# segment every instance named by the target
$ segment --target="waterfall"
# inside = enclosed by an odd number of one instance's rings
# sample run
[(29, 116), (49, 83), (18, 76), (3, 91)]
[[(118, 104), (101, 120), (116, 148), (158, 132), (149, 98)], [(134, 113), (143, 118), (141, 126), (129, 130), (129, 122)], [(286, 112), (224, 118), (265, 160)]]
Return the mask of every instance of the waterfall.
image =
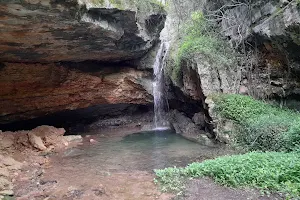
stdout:
[(165, 114), (166, 102), (164, 96), (164, 73), (163, 69), (165, 64), (165, 60), (167, 56), (169, 48), (169, 44), (166, 42), (161, 43), (161, 44), (156, 56), (155, 62), (153, 66), (154, 72), (153, 92), (154, 100), (154, 121), (155, 129), (168, 129), (168, 123), (166, 119), (166, 112)]

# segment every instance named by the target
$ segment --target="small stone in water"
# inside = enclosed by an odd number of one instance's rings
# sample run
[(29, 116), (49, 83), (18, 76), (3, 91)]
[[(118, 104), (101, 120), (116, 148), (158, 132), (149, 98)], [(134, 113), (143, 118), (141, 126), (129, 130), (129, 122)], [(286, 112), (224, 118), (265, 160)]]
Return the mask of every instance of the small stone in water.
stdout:
[(97, 141), (93, 139), (90, 139), (90, 143), (97, 143)]

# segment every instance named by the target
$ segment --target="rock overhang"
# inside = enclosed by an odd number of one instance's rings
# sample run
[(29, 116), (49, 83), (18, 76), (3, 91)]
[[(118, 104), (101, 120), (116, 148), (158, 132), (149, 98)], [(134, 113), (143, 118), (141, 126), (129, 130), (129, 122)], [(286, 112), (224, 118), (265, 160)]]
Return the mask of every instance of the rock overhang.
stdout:
[(2, 16), (0, 22), (0, 61), (19, 62), (41, 62), (46, 63), (64, 61), (70, 61), (77, 62), (91, 60), (112, 62), (137, 59), (144, 55), (155, 44), (164, 25), (165, 18), (164, 14), (158, 13), (149, 13), (138, 20), (135, 10), (123, 10), (116, 8), (111, 8), (91, 7), (87, 8), (85, 4), (80, 4), (75, 0), (64, 1), (56, 0), (26, 0), (22, 1), (0, 1), (0, 15)]

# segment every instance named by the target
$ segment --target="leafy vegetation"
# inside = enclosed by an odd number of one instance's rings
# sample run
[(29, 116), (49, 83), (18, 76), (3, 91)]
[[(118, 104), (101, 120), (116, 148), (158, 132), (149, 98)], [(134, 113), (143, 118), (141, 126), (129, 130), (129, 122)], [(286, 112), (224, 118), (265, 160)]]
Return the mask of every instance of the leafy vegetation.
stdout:
[(234, 61), (234, 50), (230, 48), (227, 42), (221, 35), (219, 30), (215, 24), (207, 19), (202, 12), (193, 12), (190, 20), (185, 27), (182, 28), (183, 31), (180, 36), (179, 47), (176, 55), (174, 61), (174, 65), (172, 65), (171, 74), (172, 79), (176, 82), (180, 79), (181, 73), (181, 69), (183, 62), (188, 62), (193, 59), (195, 55), (201, 54), (205, 55), (206, 58), (217, 65), (231, 65)]
[(300, 114), (290, 110), (283, 110), (275, 106), (253, 99), (252, 97), (239, 95), (221, 95), (215, 97), (216, 111), (220, 113), (222, 117), (235, 121), (238, 126), (237, 130), (234, 131), (231, 136), (239, 146), (246, 148), (247, 150), (276, 151), (299, 151), (300, 147)]
[(211, 177), (217, 182), (225, 186), (238, 187), (252, 187), (260, 189), (264, 191), (271, 191), (284, 193), (289, 197), (299, 197), (300, 193), (300, 114), (290, 110), (283, 110), (273, 105), (253, 99), (252, 97), (239, 95), (223, 95), (214, 96), (213, 98), (216, 104), (215, 108), (224, 118), (232, 120), (237, 124), (238, 129), (232, 133), (231, 137), (235, 139), (236, 143), (248, 150), (258, 150), (261, 152), (251, 152), (243, 155), (225, 156), (212, 160), (208, 160), (201, 163), (193, 163), (184, 168), (168, 168), (161, 170), (155, 170), (157, 177), (156, 182), (160, 184), (163, 191), (173, 191), (178, 192), (182, 191), (186, 180), (190, 178), (197, 178), (205, 176)]
[(174, 168), (169, 167), (171, 168), (162, 169), (158, 169), (154, 170), (156, 174), (157, 178), (153, 180), (156, 184), (160, 184), (161, 190), (164, 192), (176, 192), (180, 193), (185, 187), (184, 184), (185, 180), (187, 177), (185, 173), (185, 169), (184, 168), (180, 168), (172, 167)]
[(262, 190), (270, 190), (285, 193), (292, 197), (299, 196), (300, 194), (300, 153), (269, 152), (265, 153), (257, 152), (252, 152), (242, 155), (226, 156), (214, 159), (215, 160), (208, 160), (201, 163), (193, 163), (184, 168), (168, 168), (161, 170), (155, 170), (157, 177), (156, 182), (159, 182), (164, 190), (174, 191), (179, 192), (183, 187), (183, 180), (187, 178), (194, 178), (206, 176), (213, 178), (217, 182), (226, 186), (239, 187), (251, 187), (258, 188)]

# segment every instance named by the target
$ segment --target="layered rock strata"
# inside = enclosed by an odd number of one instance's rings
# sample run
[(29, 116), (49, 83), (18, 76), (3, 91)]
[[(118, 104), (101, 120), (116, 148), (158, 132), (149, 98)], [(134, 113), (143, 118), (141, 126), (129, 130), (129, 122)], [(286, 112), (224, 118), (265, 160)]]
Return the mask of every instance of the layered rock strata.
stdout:
[(0, 123), (4, 123), (19, 120), (27, 119), (53, 113), (64, 110), (72, 110), (80, 108), (85, 108), (93, 105), (110, 104), (147, 104), (152, 102), (151, 88), (149, 88), (151, 80), (151, 73), (146, 71), (140, 71), (127, 66), (115, 67), (98, 66), (102, 69), (92, 72), (84, 72), (59, 65), (60, 64), (34, 64), (12, 63), (4, 63), (0, 70)]

